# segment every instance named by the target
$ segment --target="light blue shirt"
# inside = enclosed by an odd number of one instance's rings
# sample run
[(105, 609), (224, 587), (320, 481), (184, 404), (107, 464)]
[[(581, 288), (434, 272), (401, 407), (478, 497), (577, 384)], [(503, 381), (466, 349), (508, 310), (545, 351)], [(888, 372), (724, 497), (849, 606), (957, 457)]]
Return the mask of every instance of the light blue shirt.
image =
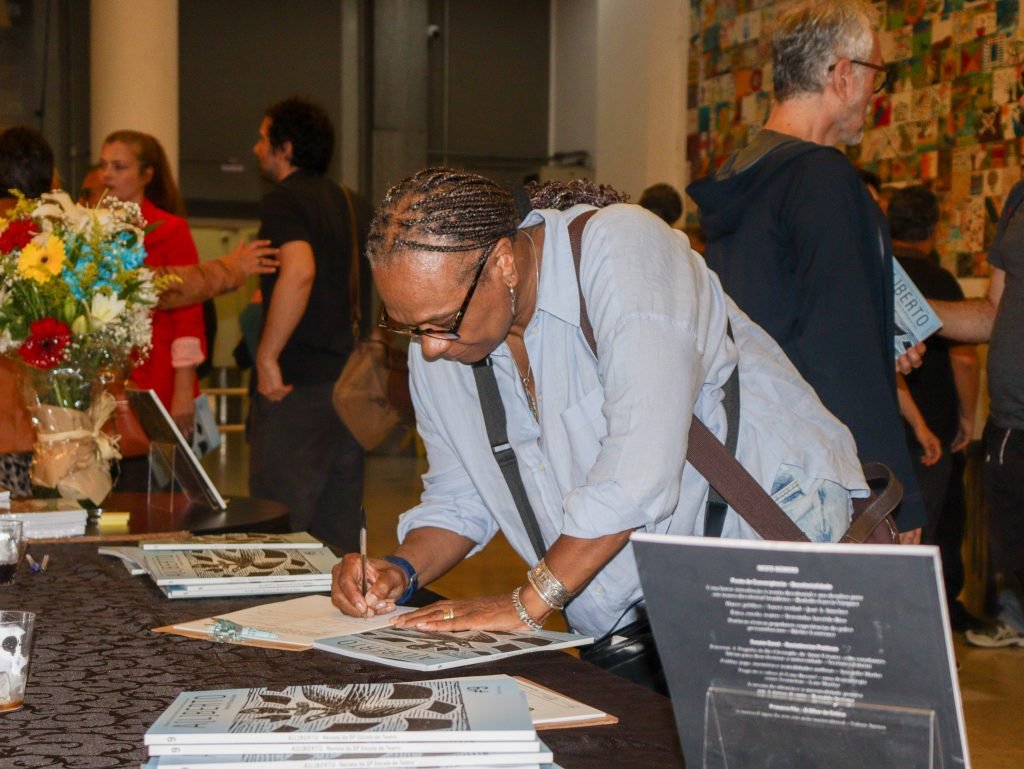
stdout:
[[(683, 236), (637, 205), (615, 205), (600, 210), (587, 225), (582, 249), (581, 282), (599, 353), (596, 360), (580, 328), (578, 291), (567, 226), (587, 206), (532, 212), (520, 226), (546, 225), (536, 309), (524, 335), (535, 381), (539, 421), (534, 420), (508, 347), (503, 342), (490, 356), (507, 417), (508, 437), (517, 457), (524, 485), (548, 547), (562, 534), (592, 539), (629, 529), (684, 535), (702, 531), (708, 485), (695, 469), (684, 463), (690, 418), (695, 412), (720, 439), (727, 430), (722, 388), (740, 358), (741, 410), (737, 458), (768, 489), (782, 464), (801, 468), (808, 477), (830, 480), (861, 497), (867, 493), (851, 433), (828, 412), (772, 339), (728, 300), (717, 279)], [(531, 565), (537, 560), (504, 478), (491, 453), (471, 367), (454, 361), (424, 361), (419, 344), (410, 345), (410, 378), (420, 434), (427, 448), (429, 464), (420, 505), (401, 516), (399, 538), (422, 526), (442, 527), (485, 545), (500, 527), (515, 550)], [(573, 628), (596, 636), (635, 618), (629, 608), (643, 596), (631, 548), (627, 545), (567, 608)], [(722, 536), (757, 538), (745, 522), (729, 510)], [(727, 318), (732, 326), (735, 343), (726, 336)]]

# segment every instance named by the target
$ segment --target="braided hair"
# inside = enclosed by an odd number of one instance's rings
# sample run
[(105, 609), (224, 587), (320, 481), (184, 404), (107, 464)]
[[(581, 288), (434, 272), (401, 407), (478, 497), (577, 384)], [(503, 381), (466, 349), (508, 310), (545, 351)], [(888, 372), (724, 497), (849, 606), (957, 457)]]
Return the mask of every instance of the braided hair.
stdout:
[[(525, 215), (508, 189), (490, 179), (471, 173), (440, 167), (424, 169), (392, 187), (378, 206), (371, 225), (367, 246), (367, 255), (373, 267), (391, 264), (402, 251), (454, 253), (485, 249), (504, 237), (515, 240), (519, 223)], [(567, 182), (551, 182), (530, 185), (527, 190), (531, 207), (564, 210), (579, 202), (601, 207), (629, 198), (606, 185), (597, 185), (586, 180)], [(466, 272), (474, 270), (480, 263), (478, 259), (464, 267)]]

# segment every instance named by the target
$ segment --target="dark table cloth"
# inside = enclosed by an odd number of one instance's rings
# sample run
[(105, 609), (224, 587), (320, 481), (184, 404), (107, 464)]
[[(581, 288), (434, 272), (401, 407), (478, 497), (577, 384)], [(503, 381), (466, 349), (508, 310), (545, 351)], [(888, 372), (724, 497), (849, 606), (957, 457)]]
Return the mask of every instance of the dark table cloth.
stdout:
[(216, 643), (151, 632), (152, 628), (215, 615), (294, 596), (258, 596), (228, 599), (168, 600), (147, 577), (131, 577), (117, 559), (97, 555), (95, 544), (34, 545), (31, 549), (37, 561), (49, 553), (49, 569), (32, 575), (23, 564), (14, 586), (0, 588), (0, 609), (36, 611), (36, 638), (24, 710), (0, 715), (0, 765), (6, 769), (52, 766), (86, 768), (137, 766), (147, 758), (142, 735), (182, 690), (408, 680), (503, 673), (520, 675), (613, 714), (621, 720), (617, 725), (546, 731), (540, 736), (553, 749), (556, 762), (566, 769), (608, 767), (683, 767), (669, 700), (561, 652), (537, 653), (449, 671), (421, 673), (362, 662), (320, 651), (290, 652)]

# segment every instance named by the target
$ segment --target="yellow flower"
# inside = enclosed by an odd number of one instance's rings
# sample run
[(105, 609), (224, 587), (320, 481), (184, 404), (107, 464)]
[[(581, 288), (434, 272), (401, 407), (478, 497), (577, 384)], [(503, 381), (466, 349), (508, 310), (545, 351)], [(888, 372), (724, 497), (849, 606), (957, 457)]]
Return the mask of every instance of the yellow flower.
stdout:
[(65, 259), (65, 252), (63, 240), (52, 235), (47, 238), (45, 245), (41, 248), (34, 243), (27, 244), (21, 251), (18, 261), (18, 271), (22, 276), (30, 278), (43, 285), (52, 277), (60, 273)]

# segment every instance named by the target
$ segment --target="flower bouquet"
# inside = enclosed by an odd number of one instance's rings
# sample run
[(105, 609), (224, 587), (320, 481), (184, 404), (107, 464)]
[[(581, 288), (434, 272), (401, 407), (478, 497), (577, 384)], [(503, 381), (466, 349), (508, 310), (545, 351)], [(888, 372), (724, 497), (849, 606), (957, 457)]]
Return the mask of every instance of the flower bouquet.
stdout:
[(119, 457), (116, 437), (107, 436), (101, 429), (114, 410), (115, 400), (105, 387), (122, 378), (130, 361), (144, 359), (151, 346), (151, 310), (155, 306), (160, 281), (144, 266), (144, 223), (137, 205), (107, 198), (100, 208), (91, 209), (74, 203), (65, 192), (44, 193), (39, 200), (19, 197), (17, 204), (0, 222), (0, 353), (22, 363), (22, 391), (36, 434), (31, 480), (36, 486), (55, 489), (61, 496), (100, 503), (111, 488), (109, 462)]

